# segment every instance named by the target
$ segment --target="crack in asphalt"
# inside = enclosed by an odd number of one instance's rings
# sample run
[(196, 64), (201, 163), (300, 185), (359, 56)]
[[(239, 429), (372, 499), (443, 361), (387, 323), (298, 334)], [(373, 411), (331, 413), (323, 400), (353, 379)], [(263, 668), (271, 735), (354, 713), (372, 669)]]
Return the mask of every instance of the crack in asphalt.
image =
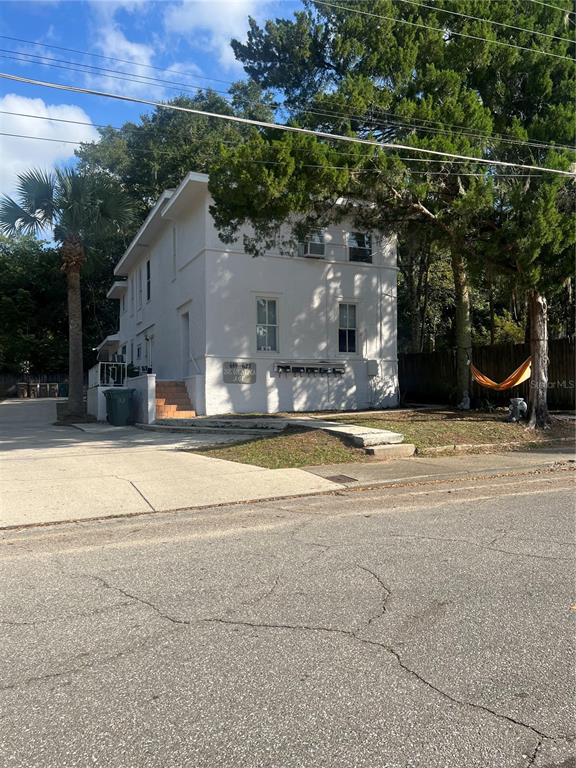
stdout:
[(368, 619), (366, 623), (366, 628), (370, 626), (375, 621), (383, 616), (387, 609), (388, 602), (392, 593), (390, 588), (384, 583), (379, 575), (367, 567), (359, 564), (355, 564), (357, 568), (363, 571), (372, 577), (377, 583), (384, 593), (383, 596), (381, 608), (379, 612)]
[(515, 552), (490, 546), (491, 542), (485, 544), (476, 541), (463, 539), (427, 536), (412, 534), (382, 534), (381, 538), (415, 539), (425, 541), (439, 541), (443, 542), (465, 544), (477, 547), (481, 549), (503, 553), (518, 557), (523, 557), (547, 560), (556, 561), (562, 561), (566, 562), (572, 560), (572, 558), (558, 557), (549, 556), (530, 553)]
[(39, 625), (44, 625), (56, 623), (60, 621), (79, 618), (89, 618), (117, 610), (132, 604), (129, 600), (110, 606), (108, 606), (88, 612), (68, 613), (49, 619), (42, 619), (27, 621), (21, 621), (6, 619), (0, 619), (0, 624), (15, 627), (27, 627)]
[(511, 724), (528, 730), (541, 739), (557, 740), (567, 738), (563, 736), (552, 736), (541, 731), (534, 726), (499, 712), (481, 704), (460, 699), (438, 687), (415, 670), (408, 666), (396, 649), (383, 643), (365, 638), (350, 630), (321, 626), (297, 624), (263, 623), (240, 620), (217, 618), (201, 619), (205, 623), (214, 623), (235, 626), (243, 626), (258, 629), (317, 632), (335, 634), (352, 639), (362, 644), (381, 649), (394, 657), (400, 668), (412, 676), (421, 683), (442, 697), (457, 705), (466, 707), (486, 713), (498, 719), (503, 720)]
[[(35, 676), (0, 687), (0, 691), (9, 691), (33, 684), (68, 676), (73, 675), (88, 669), (92, 669), (101, 666), (132, 654), (144, 649), (151, 648), (159, 638), (168, 636), (180, 630), (173, 629), (167, 632), (160, 632), (146, 638), (118, 652), (103, 657), (99, 659), (57, 672), (47, 673)], [(89, 653), (83, 653), (71, 658), (68, 662), (72, 662), (90, 655)]]
[(528, 760), (526, 764), (526, 768), (531, 768), (531, 766), (534, 766), (539, 753), (543, 745), (544, 738), (540, 738), (531, 754), (528, 756)]
[(190, 625), (193, 621), (185, 619), (178, 619), (164, 612), (153, 603), (143, 598), (120, 587), (111, 584), (102, 577), (91, 574), (84, 574), (83, 577), (92, 579), (101, 584), (104, 588), (114, 590), (136, 602), (150, 608), (160, 617), (174, 624), (183, 625)]

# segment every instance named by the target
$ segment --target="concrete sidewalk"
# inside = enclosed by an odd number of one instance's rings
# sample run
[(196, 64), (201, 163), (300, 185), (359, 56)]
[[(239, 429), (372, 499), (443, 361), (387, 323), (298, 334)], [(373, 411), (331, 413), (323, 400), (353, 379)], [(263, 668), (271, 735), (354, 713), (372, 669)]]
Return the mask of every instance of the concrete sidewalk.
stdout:
[(190, 448), (236, 441), (238, 436), (146, 432), (133, 428), (118, 428), (102, 424), (55, 427), (55, 400), (12, 401), (0, 402), (0, 528), (42, 524), (278, 498), (329, 492), (348, 487), (424, 482), (477, 475), (486, 475), (537, 470), (574, 460), (573, 446), (511, 452), (499, 455), (469, 455), (450, 457), (404, 459), (387, 462), (340, 464), (294, 469), (271, 470), (217, 459), (190, 452)]
[(294, 496), (332, 490), (337, 486), (331, 481), (299, 469), (271, 470), (205, 457), (184, 449), (234, 441), (238, 438), (222, 435), (181, 435), (149, 433), (133, 428), (117, 428), (102, 424), (55, 427), (55, 400), (36, 400), (7, 400), (0, 403), (0, 528), (195, 507), (284, 496)]

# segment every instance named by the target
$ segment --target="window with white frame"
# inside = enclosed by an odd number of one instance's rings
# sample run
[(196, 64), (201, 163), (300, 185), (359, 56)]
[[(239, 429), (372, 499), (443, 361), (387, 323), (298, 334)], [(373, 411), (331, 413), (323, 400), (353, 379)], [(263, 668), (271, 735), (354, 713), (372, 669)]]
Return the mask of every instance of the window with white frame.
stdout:
[(313, 257), (322, 258), (325, 254), (325, 238), (323, 230), (310, 230), (305, 241), (298, 244), (298, 255), (304, 257)]
[(150, 260), (146, 260), (146, 300), (150, 302), (151, 296), (151, 265)]
[(348, 244), (349, 260), (351, 261), (367, 263), (372, 263), (372, 237), (370, 233), (352, 232), (348, 234)]
[(257, 347), (257, 351), (278, 351), (278, 329), (277, 300), (268, 298), (257, 298), (257, 324), (256, 329)]
[(142, 358), (142, 345), (138, 344), (136, 348), (136, 359), (137, 363), (140, 363)]
[(177, 265), (177, 230), (175, 224), (172, 228), (172, 277), (173, 281), (176, 277)]
[(356, 305), (349, 303), (341, 303), (339, 306), (339, 325), (338, 338), (339, 352), (344, 353), (357, 353), (357, 320)]
[(140, 266), (137, 272), (137, 307), (139, 310), (142, 306), (143, 300), (143, 284), (142, 271), (142, 267)]
[(124, 292), (121, 297), (121, 311), (123, 315), (126, 311), (126, 292)]

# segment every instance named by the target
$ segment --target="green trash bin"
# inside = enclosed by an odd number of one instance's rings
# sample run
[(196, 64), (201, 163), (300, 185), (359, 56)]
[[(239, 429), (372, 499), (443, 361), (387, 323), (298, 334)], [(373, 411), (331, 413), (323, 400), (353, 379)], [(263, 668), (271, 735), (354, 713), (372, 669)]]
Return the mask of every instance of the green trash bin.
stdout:
[(111, 425), (118, 426), (126, 426), (135, 422), (134, 413), (134, 389), (120, 388), (111, 388), (103, 391), (106, 399), (107, 420)]

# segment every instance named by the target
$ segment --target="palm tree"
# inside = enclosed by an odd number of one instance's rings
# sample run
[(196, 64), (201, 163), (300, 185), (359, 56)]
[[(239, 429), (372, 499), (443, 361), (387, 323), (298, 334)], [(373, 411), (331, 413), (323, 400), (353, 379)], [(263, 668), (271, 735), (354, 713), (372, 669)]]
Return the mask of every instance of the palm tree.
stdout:
[(104, 174), (88, 175), (73, 169), (59, 169), (52, 173), (34, 169), (18, 176), (17, 201), (5, 195), (0, 202), (0, 229), (8, 236), (23, 234), (35, 235), (52, 228), (54, 240), (59, 244), (62, 260), (61, 268), (66, 277), (69, 321), (69, 387), (68, 410), (69, 416), (78, 417), (84, 414), (83, 384), (84, 380), (83, 361), (82, 317), (80, 274), (88, 251), (97, 238), (123, 229), (133, 220), (132, 204), (117, 182)]

